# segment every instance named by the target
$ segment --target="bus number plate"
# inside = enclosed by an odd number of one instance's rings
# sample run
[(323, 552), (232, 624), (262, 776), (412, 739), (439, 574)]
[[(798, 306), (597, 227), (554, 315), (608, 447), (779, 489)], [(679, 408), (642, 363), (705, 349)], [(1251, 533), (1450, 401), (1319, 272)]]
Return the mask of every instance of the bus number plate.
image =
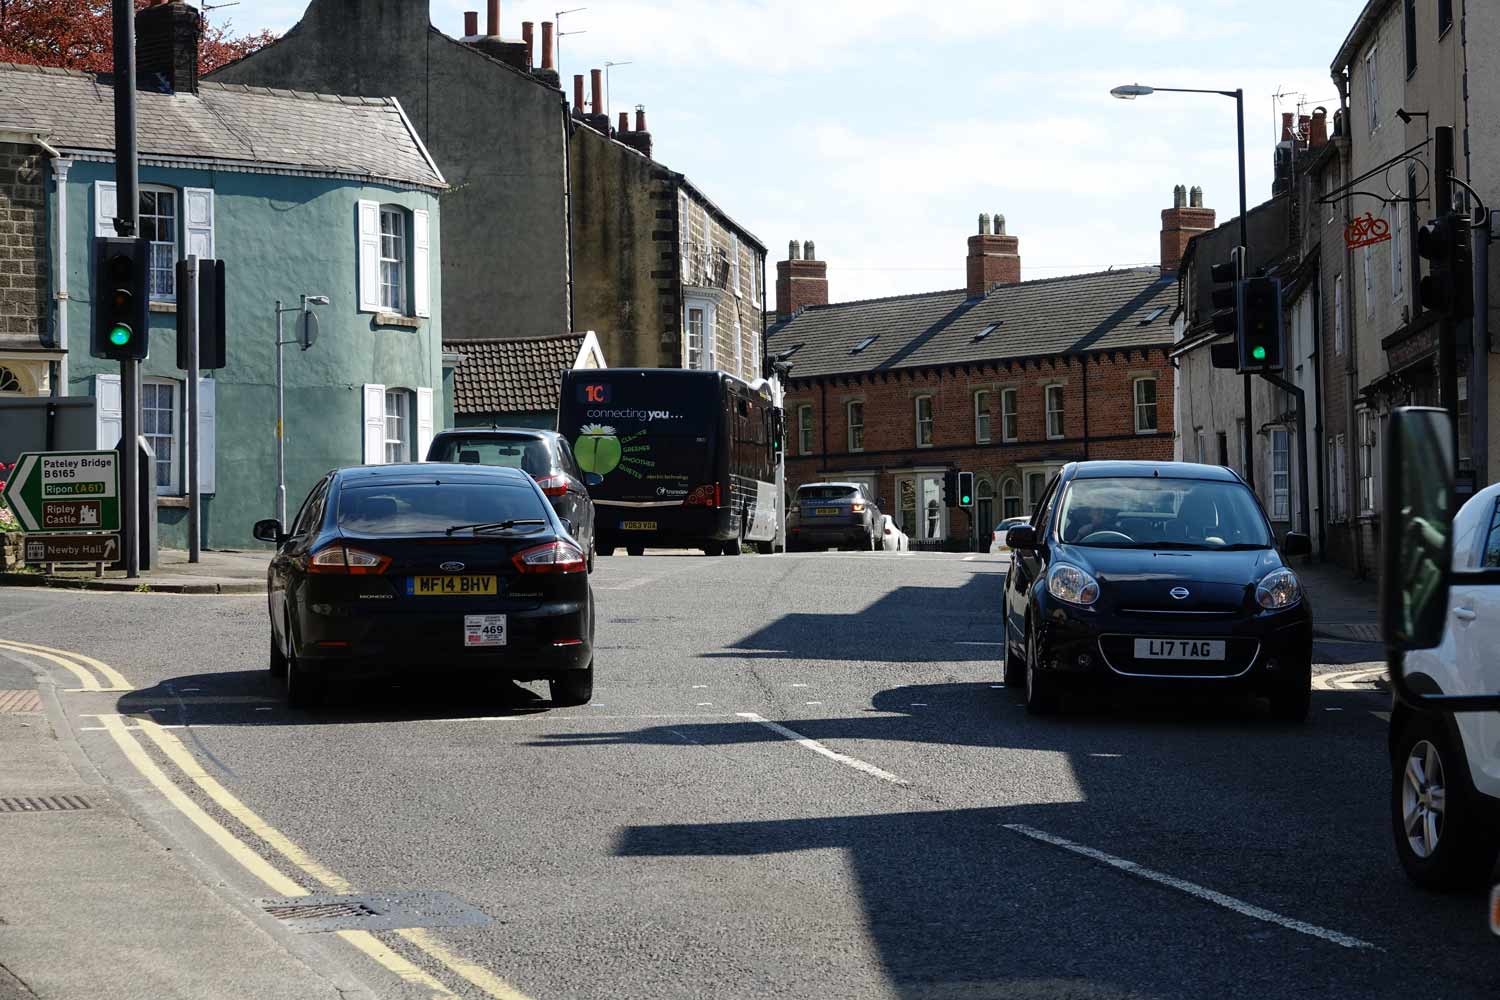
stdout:
[(621, 530), (634, 531), (653, 531), (657, 530), (658, 525), (656, 521), (622, 521), (620, 525)]

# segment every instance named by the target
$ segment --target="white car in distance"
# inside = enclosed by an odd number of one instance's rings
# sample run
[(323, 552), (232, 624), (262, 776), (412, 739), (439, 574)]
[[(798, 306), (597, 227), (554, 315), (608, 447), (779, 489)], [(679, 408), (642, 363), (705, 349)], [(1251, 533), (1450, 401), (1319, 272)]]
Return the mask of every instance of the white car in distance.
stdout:
[(1003, 520), (995, 527), (989, 549), (990, 554), (1009, 555), (1011, 551), (1006, 542), (1006, 535), (1010, 528), (1031, 523), (1028, 517), (1011, 517)]
[(883, 551), (894, 552), (909, 551), (909, 538), (897, 525), (892, 517), (887, 514), (882, 516), (881, 527), (881, 546)]

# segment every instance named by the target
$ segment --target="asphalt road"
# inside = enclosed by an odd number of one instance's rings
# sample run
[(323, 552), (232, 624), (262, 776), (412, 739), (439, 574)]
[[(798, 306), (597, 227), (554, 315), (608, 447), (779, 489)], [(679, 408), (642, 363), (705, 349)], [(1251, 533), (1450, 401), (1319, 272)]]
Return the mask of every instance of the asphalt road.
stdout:
[[(1000, 560), (937, 554), (832, 553), (731, 559), (684, 555), (601, 559), (594, 579), (599, 605), (596, 700), (585, 708), (547, 711), (544, 690), (428, 690), (417, 684), (356, 693), (314, 715), (286, 710), (267, 672), (264, 598), (5, 591), (0, 607), (0, 636), (82, 652), (120, 671), (137, 691), (65, 694), (86, 753), (108, 777), (158, 812), (169, 812), (97, 717), (121, 712), (167, 725), (206, 775), (305, 854), (305, 861), (359, 892), (447, 891), (494, 919), (430, 932), (457, 964), (474, 963), (516, 992), (456, 979), (400, 934), (379, 931), (378, 940), (467, 997), (614, 998), (1494, 997), (1500, 981), (1500, 940), (1488, 932), (1483, 895), (1427, 895), (1406, 883), (1390, 846), (1383, 696), (1367, 691), (1319, 691), (1306, 726), (1279, 726), (1256, 702), (1083, 705), (1057, 719), (1028, 718), (1015, 692), (998, 687)], [(184, 824), (166, 824), (222, 871), (225, 894), (271, 896), (244, 866)], [(265, 831), (243, 841), (279, 871), (309, 881)], [(369, 981), (382, 997), (431, 996), (371, 965)], [(185, 780), (188, 797), (228, 825), (236, 811)], [(1359, 643), (1322, 649), (1325, 673), (1358, 661)]]

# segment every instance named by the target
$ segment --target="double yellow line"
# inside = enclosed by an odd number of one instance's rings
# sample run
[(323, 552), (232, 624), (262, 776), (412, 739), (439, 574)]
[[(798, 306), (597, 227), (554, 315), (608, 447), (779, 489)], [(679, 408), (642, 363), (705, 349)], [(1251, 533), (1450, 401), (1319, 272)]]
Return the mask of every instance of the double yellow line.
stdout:
[[(309, 895), (313, 891), (281, 871), (195, 802), (149, 755), (133, 733), (142, 732), (172, 764), (219, 807), (314, 884), (335, 893), (350, 894), (356, 891), (350, 883), (312, 858), (292, 840), (253, 811), (204, 770), (176, 735), (148, 718), (139, 718), (135, 727), (126, 725), (126, 717), (115, 714), (97, 716), (131, 765), (184, 816), (275, 894), (290, 897)], [(423, 928), (407, 928), (394, 932), (429, 958), (495, 1000), (531, 1000), (482, 966), (454, 954)], [(62, 666), (80, 680), (82, 692), (126, 691), (135, 690), (121, 674), (96, 659), (71, 652), (1, 639), (0, 647)], [(431, 990), (434, 997), (451, 998), (457, 995), (440, 980), (389, 947), (368, 931), (337, 931), (339, 937), (406, 982)], [(97, 671), (112, 686), (104, 688), (85, 666)]]

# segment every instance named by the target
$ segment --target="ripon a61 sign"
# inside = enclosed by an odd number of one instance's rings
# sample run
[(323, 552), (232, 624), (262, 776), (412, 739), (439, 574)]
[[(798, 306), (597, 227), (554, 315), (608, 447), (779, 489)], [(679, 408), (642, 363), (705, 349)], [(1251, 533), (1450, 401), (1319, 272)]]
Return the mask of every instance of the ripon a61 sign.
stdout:
[(120, 509), (117, 456), (113, 451), (25, 453), (20, 456), (6, 485), (4, 498), (26, 533), (79, 532), (117, 532), (120, 526)]

